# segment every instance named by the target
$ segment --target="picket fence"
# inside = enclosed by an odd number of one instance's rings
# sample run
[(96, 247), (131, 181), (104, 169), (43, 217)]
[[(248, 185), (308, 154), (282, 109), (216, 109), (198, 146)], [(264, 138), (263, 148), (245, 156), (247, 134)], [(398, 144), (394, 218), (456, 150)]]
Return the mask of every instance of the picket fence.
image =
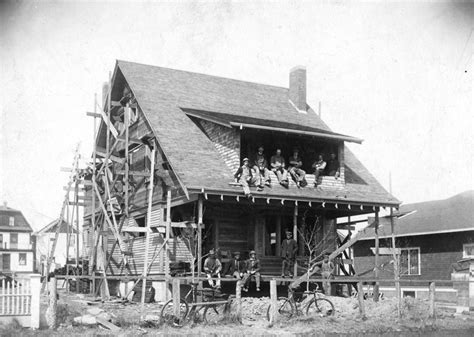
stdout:
[(19, 322), (24, 327), (29, 327), (35, 329), (39, 328), (40, 316), (40, 296), (41, 288), (40, 275), (36, 274), (31, 274), (29, 275), (20, 275), (9, 278), (0, 276), (0, 323), (5, 324), (15, 320)]

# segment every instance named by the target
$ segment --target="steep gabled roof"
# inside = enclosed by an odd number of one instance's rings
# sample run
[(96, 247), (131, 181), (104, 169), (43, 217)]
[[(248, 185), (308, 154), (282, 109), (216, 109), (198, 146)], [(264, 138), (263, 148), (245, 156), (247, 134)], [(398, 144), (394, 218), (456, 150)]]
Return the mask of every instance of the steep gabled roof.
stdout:
[[(37, 232), (36, 231), (35, 235), (39, 235), (47, 233), (55, 233), (59, 222), (59, 219), (53, 221), (47, 225)], [(70, 224), (69, 225), (66, 221), (62, 220), (60, 226), (59, 233), (68, 233), (68, 226), (69, 228), (69, 233), (74, 234), (76, 233), (76, 229)]]
[[(24, 216), (21, 211), (5, 206), (0, 206), (0, 231), (4, 230), (5, 231), (31, 232), (33, 231), (30, 225)], [(13, 222), (13, 226), (10, 226), (10, 219), (12, 216), (14, 220)]]
[[(309, 106), (307, 113), (299, 113), (289, 101), (287, 88), (241, 81), (165, 68), (122, 61), (117, 61), (114, 78), (122, 77), (128, 83), (157, 139), (174, 170), (188, 190), (206, 190), (236, 193), (241, 193), (241, 188), (228, 185), (234, 179), (232, 174), (213, 144), (199, 128), (185, 113), (190, 110), (217, 113), (223, 116), (233, 115), (241, 118), (265, 120), (271, 123), (287, 123), (291, 120), (291, 125), (316, 130), (323, 133), (335, 135)], [(279, 185), (260, 193), (269, 197), (295, 197), (311, 199), (329, 199), (360, 202), (368, 202), (385, 205), (398, 205), (399, 201), (388, 193), (346, 147), (345, 164), (347, 169), (346, 186), (344, 190), (322, 191), (308, 188), (304, 189), (285, 189)]]
[[(395, 236), (399, 237), (446, 233), (468, 231), (474, 231), (474, 191), (470, 190), (459, 194), (447, 199), (430, 201), (403, 205), (400, 208), (398, 216), (395, 219)], [(381, 217), (379, 223), (379, 237), (389, 237), (391, 233), (390, 217)], [(370, 225), (361, 234), (360, 240), (374, 239), (373, 218), (369, 218)]]

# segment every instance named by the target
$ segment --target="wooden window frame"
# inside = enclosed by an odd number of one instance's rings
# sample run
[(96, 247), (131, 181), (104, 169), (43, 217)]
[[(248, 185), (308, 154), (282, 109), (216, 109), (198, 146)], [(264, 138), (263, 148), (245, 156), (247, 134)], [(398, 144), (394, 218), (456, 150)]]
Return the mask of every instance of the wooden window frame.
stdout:
[[(401, 252), (404, 251), (408, 251), (407, 258), (407, 274), (401, 274), (401, 276), (410, 276), (421, 275), (421, 252), (420, 247), (407, 247), (405, 248), (400, 248), (399, 247), (400, 251), (399, 257), (401, 257)], [(417, 250), (418, 262), (418, 273), (414, 274), (415, 273), (411, 273), (411, 267), (410, 269), (411, 264), (410, 257), (410, 251), (412, 251), (413, 250)], [(401, 266), (401, 258), (400, 260), (400, 268)]]
[[(27, 254), (25, 253), (19, 253), (19, 257), (18, 260), (19, 266), (26, 266), (27, 264)], [(22, 261), (22, 256), (24, 257), (23, 262), (24, 260), (24, 263), (20, 262)]]

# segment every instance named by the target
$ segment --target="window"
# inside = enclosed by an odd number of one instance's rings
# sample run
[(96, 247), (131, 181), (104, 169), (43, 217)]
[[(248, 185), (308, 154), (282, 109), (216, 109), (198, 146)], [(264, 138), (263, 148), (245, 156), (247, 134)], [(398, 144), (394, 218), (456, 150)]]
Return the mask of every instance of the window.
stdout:
[(19, 256), (19, 265), (21, 266), (25, 266), (26, 264), (26, 253), (20, 253)]
[(10, 236), (10, 249), (13, 249), (18, 248), (18, 234), (16, 233), (11, 233)]
[(14, 224), (14, 218), (15, 217), (11, 216), (9, 218), (9, 226), (12, 226), (13, 228)]
[(473, 257), (474, 259), (474, 243), (468, 243), (463, 245), (463, 257), (466, 258)]
[(400, 275), (421, 275), (420, 268), (420, 248), (401, 248), (400, 259)]
[(403, 295), (401, 296), (405, 297), (409, 297), (416, 298), (416, 292), (414, 291), (408, 291), (404, 290), (403, 293)]

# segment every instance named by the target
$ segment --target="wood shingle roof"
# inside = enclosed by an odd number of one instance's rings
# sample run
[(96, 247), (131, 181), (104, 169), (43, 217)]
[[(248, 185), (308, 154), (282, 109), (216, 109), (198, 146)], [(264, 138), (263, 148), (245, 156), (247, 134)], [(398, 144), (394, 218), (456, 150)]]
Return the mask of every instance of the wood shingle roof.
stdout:
[[(336, 135), (329, 128), (309, 106), (307, 113), (299, 113), (289, 101), (287, 88), (241, 81), (171, 69), (122, 61), (117, 61), (115, 78), (122, 76), (128, 84), (174, 171), (188, 190), (206, 190), (225, 193), (241, 193), (241, 187), (229, 186), (229, 182), (233, 181), (233, 174), (217, 151), (214, 145), (191, 119), (185, 113), (190, 110), (209, 112), (223, 116), (236, 116), (243, 119), (266, 121), (270, 124), (289, 125)], [(349, 169), (344, 190), (317, 190), (312, 188), (298, 189), (287, 189), (277, 186), (255, 194), (278, 198), (291, 197), (312, 200), (339, 200), (372, 203), (382, 205), (398, 205), (399, 201), (388, 193), (346, 147), (345, 164)]]

